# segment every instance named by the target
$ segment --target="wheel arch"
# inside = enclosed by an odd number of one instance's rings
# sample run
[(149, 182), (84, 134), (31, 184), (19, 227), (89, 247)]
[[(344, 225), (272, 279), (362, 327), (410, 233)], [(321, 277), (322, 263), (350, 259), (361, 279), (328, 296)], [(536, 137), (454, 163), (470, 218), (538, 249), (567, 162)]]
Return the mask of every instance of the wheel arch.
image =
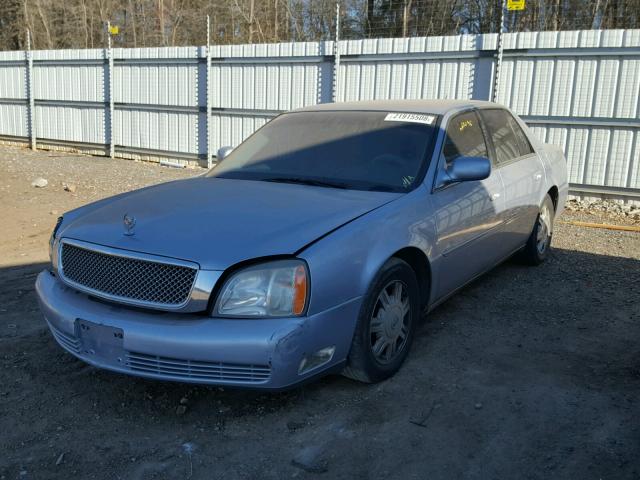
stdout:
[(554, 209), (557, 213), (558, 207), (559, 192), (558, 187), (554, 185), (549, 189), (547, 193), (551, 198), (553, 203)]
[(431, 265), (427, 256), (422, 250), (416, 247), (408, 246), (397, 251), (389, 258), (398, 258), (406, 262), (413, 270), (417, 278), (419, 290), (421, 294), (421, 306), (423, 309), (428, 307), (431, 296), (432, 278), (432, 274)]

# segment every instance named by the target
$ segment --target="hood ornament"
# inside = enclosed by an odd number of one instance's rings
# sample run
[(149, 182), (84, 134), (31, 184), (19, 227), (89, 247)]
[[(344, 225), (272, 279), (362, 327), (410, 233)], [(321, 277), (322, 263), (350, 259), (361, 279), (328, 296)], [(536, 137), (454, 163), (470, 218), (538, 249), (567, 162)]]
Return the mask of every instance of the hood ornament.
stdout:
[(136, 219), (134, 216), (130, 215), (127, 212), (123, 217), (123, 221), (125, 232), (124, 230), (124, 235), (127, 236), (133, 236), (135, 233), (134, 228), (136, 224)]

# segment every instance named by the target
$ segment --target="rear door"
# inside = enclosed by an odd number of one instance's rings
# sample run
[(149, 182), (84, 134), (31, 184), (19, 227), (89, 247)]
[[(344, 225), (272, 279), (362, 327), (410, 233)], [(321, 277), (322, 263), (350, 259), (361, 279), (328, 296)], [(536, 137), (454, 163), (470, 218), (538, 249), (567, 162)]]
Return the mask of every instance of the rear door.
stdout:
[[(436, 185), (432, 196), (435, 214), (437, 234), (437, 251), (441, 255), (436, 298), (443, 297), (493, 265), (501, 258), (502, 252), (501, 246), (495, 241), (496, 235), (500, 231), (501, 215), (503, 208), (503, 187), (499, 172), (493, 167), (491, 174), (486, 180), (461, 182), (447, 185)], [(468, 111), (452, 117), (447, 124), (445, 141), (439, 158), (438, 169), (444, 169), (459, 156), (472, 156), (489, 157), (487, 143), (476, 112)]]
[(539, 208), (540, 191), (543, 186), (544, 169), (541, 161), (533, 149), (526, 135), (511, 113), (504, 109), (483, 109), (479, 112), (483, 119), (490, 138), (496, 163), (504, 185), (504, 224), (502, 236), (505, 243), (513, 250), (524, 244), (531, 232), (537, 216)]

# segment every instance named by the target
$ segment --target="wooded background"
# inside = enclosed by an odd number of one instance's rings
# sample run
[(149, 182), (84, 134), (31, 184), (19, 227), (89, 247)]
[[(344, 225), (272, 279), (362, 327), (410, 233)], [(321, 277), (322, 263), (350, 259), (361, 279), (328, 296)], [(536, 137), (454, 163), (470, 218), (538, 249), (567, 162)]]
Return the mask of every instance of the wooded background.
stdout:
[[(107, 21), (118, 26), (120, 33), (112, 38), (114, 47), (144, 47), (201, 45), (206, 43), (206, 16), (211, 15), (211, 44), (267, 43), (276, 42), (329, 40), (335, 37), (336, 0), (36, 0), (0, 0), (0, 50), (18, 50), (26, 48), (26, 29), (31, 30), (33, 49), (102, 48), (106, 42), (105, 26)], [(495, 33), (500, 29), (501, 0), (339, 0), (341, 7), (341, 38), (350, 39), (419, 36), (450, 35), (465, 33)], [(511, 32), (561, 30), (640, 28), (640, 0), (528, 0), (523, 12), (509, 12), (506, 18), (506, 30)]]

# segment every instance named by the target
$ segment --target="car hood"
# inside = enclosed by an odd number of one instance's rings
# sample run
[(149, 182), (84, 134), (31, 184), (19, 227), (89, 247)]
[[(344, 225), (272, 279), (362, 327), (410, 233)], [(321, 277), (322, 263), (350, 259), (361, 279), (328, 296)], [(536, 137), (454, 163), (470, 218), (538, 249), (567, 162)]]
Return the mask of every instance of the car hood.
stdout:
[[(203, 269), (222, 270), (241, 261), (267, 256), (293, 254), (320, 237), (358, 217), (401, 196), (397, 193), (345, 190), (292, 184), (205, 177), (171, 182), (117, 196), (82, 208), (72, 213), (69, 223), (61, 227), (60, 236), (116, 248), (198, 262)], [(135, 217), (134, 235), (125, 236), (124, 214)]]

